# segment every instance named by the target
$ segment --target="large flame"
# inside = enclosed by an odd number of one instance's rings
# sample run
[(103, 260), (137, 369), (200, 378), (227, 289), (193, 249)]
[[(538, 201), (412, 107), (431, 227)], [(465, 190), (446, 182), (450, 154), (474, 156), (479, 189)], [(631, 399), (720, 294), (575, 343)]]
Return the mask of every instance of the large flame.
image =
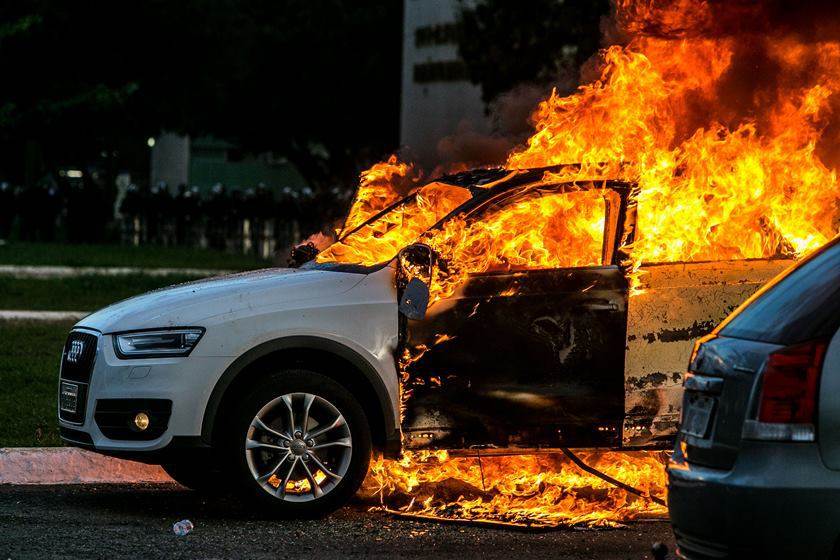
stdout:
[[(638, 237), (630, 252), (637, 263), (670, 261), (715, 260), (767, 257), (783, 253), (797, 255), (826, 243), (836, 232), (838, 185), (836, 172), (828, 168), (815, 153), (821, 130), (826, 123), (819, 119), (834, 91), (829, 78), (794, 89), (767, 110), (767, 121), (761, 128), (754, 119), (745, 119), (732, 129), (713, 121), (680, 141), (681, 119), (689, 120), (687, 105), (713, 93), (713, 85), (726, 67), (731, 50), (724, 47), (726, 42), (682, 39), (676, 42), (644, 37), (623, 48), (613, 46), (605, 52), (605, 66), (600, 81), (581, 87), (577, 94), (565, 98), (554, 94), (540, 105), (536, 113), (537, 131), (529, 140), (526, 148), (509, 156), (508, 167), (536, 167), (576, 161), (583, 163), (580, 175), (611, 177), (639, 181)], [(797, 64), (788, 53), (775, 53), (779, 64)], [(838, 43), (818, 47), (836, 51)], [(554, 179), (575, 179), (574, 173)], [(831, 61), (831, 68), (840, 61), (838, 56)]]
[[(681, 0), (614, 0), (620, 43), (601, 51), (599, 77), (566, 97), (555, 92), (540, 104), (533, 115), (535, 133), (503, 163), (509, 170), (578, 163), (543, 179), (547, 182), (616, 179), (639, 183), (636, 241), (624, 249), (638, 267), (651, 262), (745, 259), (781, 255), (798, 256), (827, 242), (839, 232), (840, 194), (836, 169), (840, 161), (840, 47), (833, 10), (814, 16), (810, 3), (796, 18), (777, 13), (772, 2)], [(434, 246), (448, 263), (448, 275), (437, 279), (437, 295), (449, 293), (466, 273), (520, 267), (547, 267), (593, 264), (604, 223), (590, 195), (571, 195), (566, 204), (546, 197), (526, 200), (477, 223), (454, 219), (433, 234), (422, 234), (434, 222), (465, 199), (465, 190), (453, 187), (429, 204), (423, 193), (410, 213), (402, 212), (319, 255), (321, 261), (374, 263), (390, 260), (400, 248), (420, 238)], [(656, 508), (581, 474), (567, 463), (541, 456), (484, 460), (484, 489), (475, 460), (407, 456), (403, 462), (377, 461), (367, 485), (387, 496), (416, 496), (412, 512), (512, 520), (527, 518), (557, 522), (627, 519)], [(347, 225), (355, 225), (397, 200), (398, 189), (388, 177), (406, 178), (409, 168), (393, 158), (368, 172)], [(653, 456), (600, 453), (586, 457), (615, 477), (659, 495), (664, 493), (663, 469)], [(467, 484), (458, 491), (439, 483), (454, 479)], [(376, 189), (365, 188), (371, 176), (377, 176)]]
[[(611, 193), (600, 188), (567, 193), (541, 193), (537, 190), (499, 210), (491, 209), (483, 213), (481, 219), (467, 222), (459, 216), (446, 222), (441, 230), (427, 233), (420, 239), (435, 249), (442, 259), (448, 263), (445, 269), (438, 268), (432, 286), (433, 301), (450, 295), (468, 274), (504, 270), (588, 266), (601, 264), (607, 199)], [(512, 227), (513, 224), (528, 224), (528, 227)]]
[[(554, 93), (534, 111), (535, 132), (523, 148), (510, 154), (505, 167), (516, 169), (575, 163), (582, 164), (550, 177), (554, 181), (601, 178), (633, 180), (640, 184), (637, 238), (633, 246), (628, 248), (637, 264), (648, 262), (737, 259), (801, 254), (826, 242), (838, 232), (838, 182), (835, 166), (840, 160), (833, 145), (840, 118), (840, 42), (833, 39), (803, 41), (796, 33), (759, 35), (766, 31), (759, 26), (753, 36), (712, 30), (721, 7), (707, 2), (651, 2), (619, 0), (617, 18), (626, 31), (640, 33), (624, 46), (611, 46), (601, 53), (602, 69), (598, 80), (582, 86), (569, 97)], [(404, 180), (411, 168), (393, 158), (366, 171), (349, 225), (386, 207), (405, 183), (395, 182), (390, 190), (382, 186), (394, 176)], [(764, 66), (772, 67), (772, 85), (758, 84), (752, 89), (737, 81), (743, 52), (747, 48), (760, 52)], [(499, 229), (472, 227), (469, 235), (460, 235), (462, 245), (490, 247)], [(381, 262), (393, 258), (395, 246), (416, 240), (419, 228), (409, 227), (400, 243), (368, 252), (365, 262)], [(761, 4), (737, 2), (720, 19), (761, 18)], [(511, 236), (526, 223), (514, 208), (510, 219), (503, 220)], [(322, 255), (321, 260), (353, 260), (356, 253)], [(540, 256), (534, 265), (555, 266), (559, 263)], [(741, 81), (760, 81), (754, 76), (741, 76)], [(590, 249), (583, 243), (580, 258)], [(659, 36), (640, 34), (653, 29)], [(488, 261), (501, 258), (487, 253)], [(512, 261), (530, 258), (525, 253)], [(823, 140), (827, 128), (833, 133)]]
[(387, 161), (377, 163), (362, 173), (360, 179), (360, 183), (354, 200), (344, 224), (343, 232), (349, 232), (355, 229), (377, 213), (396, 202), (409, 191), (414, 183), (420, 177), (415, 174), (413, 165), (398, 161), (397, 156), (393, 155)]
[(667, 493), (663, 454), (654, 452), (617, 453), (613, 452), (579, 452), (582, 460), (610, 476), (637, 488), (644, 496), (631, 494), (581, 470), (562, 456), (548, 454), (542, 455), (470, 458), (451, 458), (445, 451), (408, 453), (399, 461), (375, 460), (362, 490), (363, 495), (378, 498), (390, 509), (422, 515), (459, 519), (478, 519), (530, 525), (607, 525), (640, 518), (661, 517), (667, 513), (665, 507), (652, 500), (650, 496), (663, 499)]
[[(471, 197), (467, 189), (441, 183), (431, 183), (422, 187), (413, 198), (399, 204), (379, 219), (371, 221), (353, 230), (351, 234), (333, 244), (317, 255), (318, 262), (346, 262), (370, 265), (383, 262), (382, 255), (395, 255), (402, 248), (416, 240), (423, 233), (453, 210)], [(375, 216), (374, 201), (384, 202), (388, 198), (377, 196), (365, 199), (366, 210), (357, 212), (353, 215), (358, 217), (366, 211)], [(377, 193), (366, 189), (364, 193)]]

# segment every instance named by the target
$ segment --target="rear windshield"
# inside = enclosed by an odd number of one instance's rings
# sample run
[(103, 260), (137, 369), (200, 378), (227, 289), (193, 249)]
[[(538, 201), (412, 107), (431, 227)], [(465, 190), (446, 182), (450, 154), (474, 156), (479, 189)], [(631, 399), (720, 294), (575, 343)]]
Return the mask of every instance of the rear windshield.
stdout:
[(761, 291), (752, 302), (722, 325), (720, 335), (781, 344), (790, 344), (833, 335), (840, 324), (840, 237), (812, 256), (799, 263), (793, 270)]

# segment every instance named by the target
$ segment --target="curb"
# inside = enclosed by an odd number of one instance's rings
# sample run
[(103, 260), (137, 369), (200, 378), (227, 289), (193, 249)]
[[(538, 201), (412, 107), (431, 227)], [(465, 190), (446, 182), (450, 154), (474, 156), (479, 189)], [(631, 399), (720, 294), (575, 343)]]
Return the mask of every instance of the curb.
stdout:
[(172, 479), (158, 466), (113, 458), (76, 448), (57, 447), (53, 448), (0, 448), (0, 485), (112, 484), (139, 483), (173, 483)]
[(60, 321), (69, 320), (78, 321), (91, 313), (88, 311), (41, 311), (19, 310), (0, 310), (0, 320), (41, 321)]
[(63, 278), (88, 275), (119, 276), (138, 274), (150, 276), (184, 275), (188, 276), (205, 277), (229, 274), (235, 271), (223, 269), (173, 268), (110, 267), (82, 267), (60, 266), (14, 265), (0, 265), (0, 275), (18, 278)]

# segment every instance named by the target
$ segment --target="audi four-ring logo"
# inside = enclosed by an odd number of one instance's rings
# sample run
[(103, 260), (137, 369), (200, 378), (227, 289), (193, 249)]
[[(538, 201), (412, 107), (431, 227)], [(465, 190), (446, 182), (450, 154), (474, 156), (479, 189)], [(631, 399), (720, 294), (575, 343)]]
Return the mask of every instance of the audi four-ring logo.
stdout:
[(80, 340), (72, 340), (69, 349), (67, 356), (67, 360), (72, 363), (76, 363), (81, 357), (84, 349), (84, 342)]

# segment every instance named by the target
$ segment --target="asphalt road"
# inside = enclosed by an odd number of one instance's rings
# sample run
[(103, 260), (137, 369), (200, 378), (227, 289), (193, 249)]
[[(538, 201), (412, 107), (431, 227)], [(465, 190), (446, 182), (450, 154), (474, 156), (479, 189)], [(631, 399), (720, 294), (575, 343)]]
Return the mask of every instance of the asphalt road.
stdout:
[[(485, 558), (570, 559), (632, 559), (651, 558), (651, 544), (657, 541), (665, 542), (672, 552), (675, 546), (667, 522), (641, 522), (626, 529), (585, 531), (567, 529), (538, 533), (399, 519), (380, 512), (369, 512), (366, 504), (356, 503), (321, 521), (280, 521), (254, 515), (231, 498), (217, 499), (205, 498), (176, 486), (86, 486), (0, 486), (0, 560), (23, 558), (194, 558), (409, 558), (436, 559), (475, 557)], [(172, 523), (186, 517), (194, 522), (195, 530), (184, 538), (173, 535)]]

